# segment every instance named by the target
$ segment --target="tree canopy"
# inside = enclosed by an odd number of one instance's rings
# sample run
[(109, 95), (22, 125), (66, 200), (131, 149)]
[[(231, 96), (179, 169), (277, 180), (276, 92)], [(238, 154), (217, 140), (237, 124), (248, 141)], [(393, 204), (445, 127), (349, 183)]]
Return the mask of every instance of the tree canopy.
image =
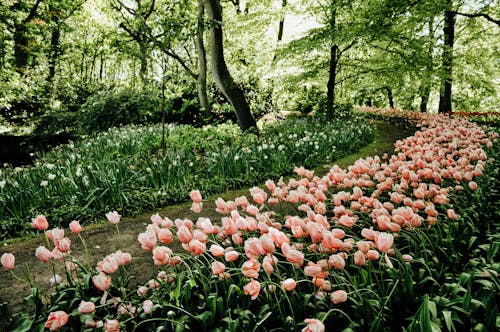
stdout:
[[(3, 122), (35, 124), (48, 114), (78, 114), (85, 103), (118, 90), (150, 95), (161, 100), (163, 107), (151, 108), (173, 112), (168, 120), (198, 124), (225, 118), (237, 119), (243, 128), (255, 126), (254, 118), (276, 109), (324, 112), (330, 118), (334, 118), (343, 104), (368, 105), (429, 111), (478, 110), (495, 111), (500, 102), (499, 51), (500, 6), (496, 0), (347, 1), (343, 0), (207, 1), (181, 0), (4, 0), (0, 5), (0, 116)], [(159, 120), (159, 115), (150, 117)]]

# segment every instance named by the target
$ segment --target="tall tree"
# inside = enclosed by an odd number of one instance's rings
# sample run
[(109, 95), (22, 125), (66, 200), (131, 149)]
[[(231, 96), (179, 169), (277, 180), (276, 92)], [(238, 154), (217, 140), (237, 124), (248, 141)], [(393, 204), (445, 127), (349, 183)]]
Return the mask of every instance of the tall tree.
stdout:
[(455, 36), (455, 18), (456, 14), (453, 10), (453, 0), (446, 0), (445, 4), (443, 33), (444, 37), (444, 42), (442, 54), (442, 85), (440, 89), (439, 109), (438, 110), (439, 113), (447, 113), (452, 112), (452, 88), (453, 52)]
[(197, 79), (198, 93), (200, 104), (205, 115), (208, 119), (211, 115), (211, 105), (208, 98), (207, 89), (207, 71), (206, 56), (206, 52), (204, 44), (204, 33), (205, 29), (204, 18), (204, 7), (203, 0), (198, 0), (197, 28), (195, 42), (197, 52), (198, 60), (198, 72)]
[(210, 23), (210, 49), (212, 73), (215, 82), (217, 86), (230, 102), (235, 110), (240, 128), (246, 130), (256, 126), (256, 122), (251, 113), (249, 105), (241, 88), (235, 83), (227, 67), (224, 56), (222, 25), (222, 10), (219, 0), (204, 0), (204, 4)]
[(32, 48), (33, 39), (29, 34), (29, 24), (33, 22), (34, 20), (39, 18), (39, 8), (43, 1), (44, 0), (37, 0), (33, 2), (27, 1), (18, 1), (13, 3), (10, 8), (14, 14), (14, 22), (9, 26), (13, 31), (14, 47), (15, 67), (17, 72), (22, 75), (26, 75), (28, 63)]

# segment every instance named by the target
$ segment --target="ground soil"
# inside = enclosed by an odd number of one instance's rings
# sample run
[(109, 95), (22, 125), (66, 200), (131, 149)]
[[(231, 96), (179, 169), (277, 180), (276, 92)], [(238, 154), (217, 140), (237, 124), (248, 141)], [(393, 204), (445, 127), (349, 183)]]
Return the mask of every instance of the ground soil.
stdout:
[[(129, 252), (133, 258), (133, 262), (126, 267), (134, 275), (139, 277), (139, 282), (143, 282), (150, 278), (149, 271), (152, 265), (151, 253), (142, 250), (137, 239), (137, 235), (145, 230), (151, 214), (158, 213), (163, 217), (176, 218), (189, 218), (195, 221), (199, 216), (190, 211), (191, 202), (187, 202), (182, 204), (166, 207), (138, 217), (130, 218), (124, 218), (119, 224), (119, 237), (116, 227), (106, 222), (85, 226), (81, 235), (88, 248), (92, 266), (104, 257), (120, 248), (123, 252)], [(34, 238), (1, 245), (0, 250), (0, 255), (6, 252), (14, 254), (16, 258), (15, 274), (21, 279), (25, 279), (25, 273), (29, 273), (34, 284), (45, 294), (49, 294), (51, 289), (49, 280), (54, 274), (51, 264), (43, 264), (34, 255), (36, 248), (41, 245), (47, 245), (46, 238), (41, 235)], [(393, 145), (396, 140), (406, 137), (409, 133), (404, 129), (385, 123), (374, 121), (377, 131), (375, 141), (356, 153), (333, 163), (345, 168), (359, 158), (393, 152)], [(23, 298), (31, 293), (31, 288), (28, 283), (17, 280), (7, 271), (0, 266), (0, 278), (2, 285), (0, 289), (0, 320), (21, 311), (26, 309)], [(248, 188), (239, 190), (228, 191), (205, 199), (203, 211), (200, 215), (209, 218), (214, 222), (220, 219), (220, 215), (215, 212), (215, 198), (221, 197), (227, 200), (243, 195), (248, 194)], [(80, 260), (87, 261), (80, 238), (65, 230), (72, 242), (72, 253)], [(315, 170), (318, 175), (326, 173), (332, 165), (322, 165)], [(61, 268), (57, 273), (64, 275)]]

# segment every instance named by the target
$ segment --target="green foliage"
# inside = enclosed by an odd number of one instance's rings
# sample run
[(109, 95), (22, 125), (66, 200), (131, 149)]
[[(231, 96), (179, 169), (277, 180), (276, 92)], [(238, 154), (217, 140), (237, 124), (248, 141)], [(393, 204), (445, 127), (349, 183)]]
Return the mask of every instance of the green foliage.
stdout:
[(40, 155), (34, 167), (22, 169), (2, 169), (0, 175), (0, 182), (5, 181), (0, 188), (0, 214), (2, 233), (6, 236), (17, 236), (30, 228), (28, 222), (38, 213), (46, 214), (53, 222), (63, 226), (73, 219), (92, 221), (111, 209), (117, 209), (125, 216), (186, 199), (190, 190), (198, 189), (211, 193), (253, 184), (292, 172), (293, 168), (301, 165), (307, 167), (331, 162), (352, 152), (369, 143), (373, 138), (373, 132), (367, 124), (354, 118), (335, 121), (326, 125), (321, 120), (309, 119), (290, 120), (266, 126), (260, 134), (240, 132), (235, 125), (226, 125), (198, 127), (167, 125), (165, 132), (165, 150), (161, 147), (162, 135), (161, 126), (116, 128), (69, 144)]
[(82, 107), (80, 111), (79, 120), (81, 124), (81, 129), (83, 133), (90, 133), (98, 131), (104, 131), (112, 127), (118, 127), (130, 124), (141, 124), (147, 122), (148, 119), (160, 112), (161, 101), (158, 97), (148, 93), (136, 91), (128, 89), (115, 89), (103, 92), (90, 97)]

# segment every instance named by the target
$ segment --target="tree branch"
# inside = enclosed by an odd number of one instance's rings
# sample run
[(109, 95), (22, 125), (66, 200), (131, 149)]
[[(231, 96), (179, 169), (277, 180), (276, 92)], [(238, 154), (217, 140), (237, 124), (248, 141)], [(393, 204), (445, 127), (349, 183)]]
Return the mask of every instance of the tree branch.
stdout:
[(487, 14), (483, 13), (464, 13), (456, 11), (452, 12), (457, 15), (459, 15), (471, 18), (480, 17), (482, 17), (489, 21), (494, 23), (499, 26), (500, 26), (500, 20), (492, 18), (492, 17)]
[(37, 11), (39, 6), (43, 0), (37, 0), (36, 2), (31, 9), (28, 15), (22, 22), (25, 23), (30, 21), (37, 15)]

